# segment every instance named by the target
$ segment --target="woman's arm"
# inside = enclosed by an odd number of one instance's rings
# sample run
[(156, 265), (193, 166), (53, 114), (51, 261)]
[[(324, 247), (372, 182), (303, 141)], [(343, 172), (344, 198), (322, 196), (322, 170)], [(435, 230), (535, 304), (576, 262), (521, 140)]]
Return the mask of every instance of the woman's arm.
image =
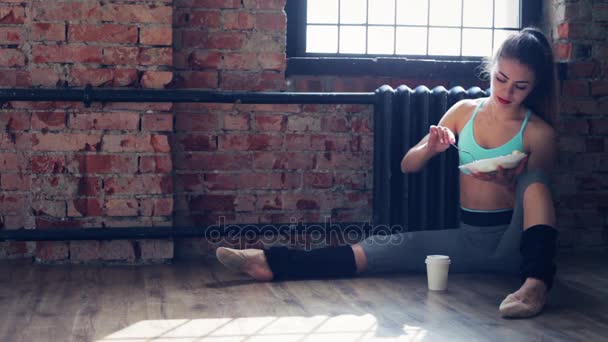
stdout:
[(557, 156), (557, 142), (555, 130), (549, 125), (539, 119), (529, 137), (530, 144), (529, 145), (530, 153), (527, 168), (530, 170), (540, 169), (546, 173), (550, 173), (555, 163)]
[(437, 154), (442, 152), (449, 148), (450, 144), (455, 143), (455, 139), (454, 132), (457, 132), (458, 124), (458, 120), (468, 105), (472, 104), (472, 100), (462, 100), (452, 106), (444, 115), (439, 122), (437, 126), (430, 126), (428, 134), (418, 143), (406, 153), (401, 162), (401, 169), (403, 173), (417, 172), (424, 167), (427, 161)]

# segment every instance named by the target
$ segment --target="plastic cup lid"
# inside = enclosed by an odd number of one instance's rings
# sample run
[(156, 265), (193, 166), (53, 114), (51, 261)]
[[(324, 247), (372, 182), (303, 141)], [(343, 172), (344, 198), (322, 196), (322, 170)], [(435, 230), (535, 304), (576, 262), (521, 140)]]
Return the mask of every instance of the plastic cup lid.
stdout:
[(425, 261), (427, 263), (431, 262), (436, 263), (450, 263), (451, 261), (449, 256), (441, 255), (428, 255)]

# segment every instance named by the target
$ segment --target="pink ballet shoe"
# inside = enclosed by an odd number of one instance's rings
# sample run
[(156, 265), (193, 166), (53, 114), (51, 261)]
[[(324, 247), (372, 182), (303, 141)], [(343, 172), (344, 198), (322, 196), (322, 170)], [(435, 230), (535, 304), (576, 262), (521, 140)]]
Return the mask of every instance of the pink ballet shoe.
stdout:
[(544, 301), (533, 301), (525, 299), (520, 299), (513, 294), (509, 294), (502, 302), (499, 307), (500, 312), (502, 317), (507, 318), (527, 318), (532, 317), (540, 313), (544, 306)]
[(257, 249), (247, 249), (241, 250), (223, 247), (219, 247), (216, 251), (216, 257), (222, 264), (233, 271), (240, 272), (247, 274), (258, 280), (265, 281), (269, 281), (273, 279), (273, 274), (265, 260), (264, 254), (263, 250)]

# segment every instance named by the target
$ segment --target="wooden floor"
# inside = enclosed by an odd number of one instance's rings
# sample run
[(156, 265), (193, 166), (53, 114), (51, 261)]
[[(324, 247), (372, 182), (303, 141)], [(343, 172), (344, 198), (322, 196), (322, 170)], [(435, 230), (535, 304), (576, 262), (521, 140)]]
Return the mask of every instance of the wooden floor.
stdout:
[(24, 341), (87, 341), (114, 342), (163, 341), (174, 342), (197, 341), (368, 341), (605, 341), (608, 334), (608, 252), (595, 252), (582, 255), (561, 255), (559, 279), (544, 313), (534, 319), (522, 320), (500, 319), (497, 307), (503, 297), (517, 286), (517, 278), (484, 274), (450, 275), (448, 292), (440, 293), (427, 291), (425, 274), (417, 274), (320, 281), (297, 281), (277, 283), (256, 283), (224, 269), (213, 260), (193, 260), (178, 262), (172, 265), (134, 266), (43, 266), (16, 261), (0, 262), (0, 340), (13, 342)]

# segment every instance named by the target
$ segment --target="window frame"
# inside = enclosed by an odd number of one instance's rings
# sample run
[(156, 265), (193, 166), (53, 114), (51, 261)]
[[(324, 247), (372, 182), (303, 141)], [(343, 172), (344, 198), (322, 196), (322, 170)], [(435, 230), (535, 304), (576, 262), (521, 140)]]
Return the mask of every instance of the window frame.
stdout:
[[(313, 75), (392, 76), (413, 78), (444, 79), (448, 77), (471, 77), (482, 63), (483, 57), (455, 56), (412, 56), (390, 55), (373, 55), (309, 53), (305, 52), (306, 42), (307, 0), (287, 0), (285, 10), (287, 17), (287, 36), (286, 43), (287, 65), (286, 75)], [(521, 0), (521, 27), (534, 26), (541, 26), (543, 2), (536, 0)]]

